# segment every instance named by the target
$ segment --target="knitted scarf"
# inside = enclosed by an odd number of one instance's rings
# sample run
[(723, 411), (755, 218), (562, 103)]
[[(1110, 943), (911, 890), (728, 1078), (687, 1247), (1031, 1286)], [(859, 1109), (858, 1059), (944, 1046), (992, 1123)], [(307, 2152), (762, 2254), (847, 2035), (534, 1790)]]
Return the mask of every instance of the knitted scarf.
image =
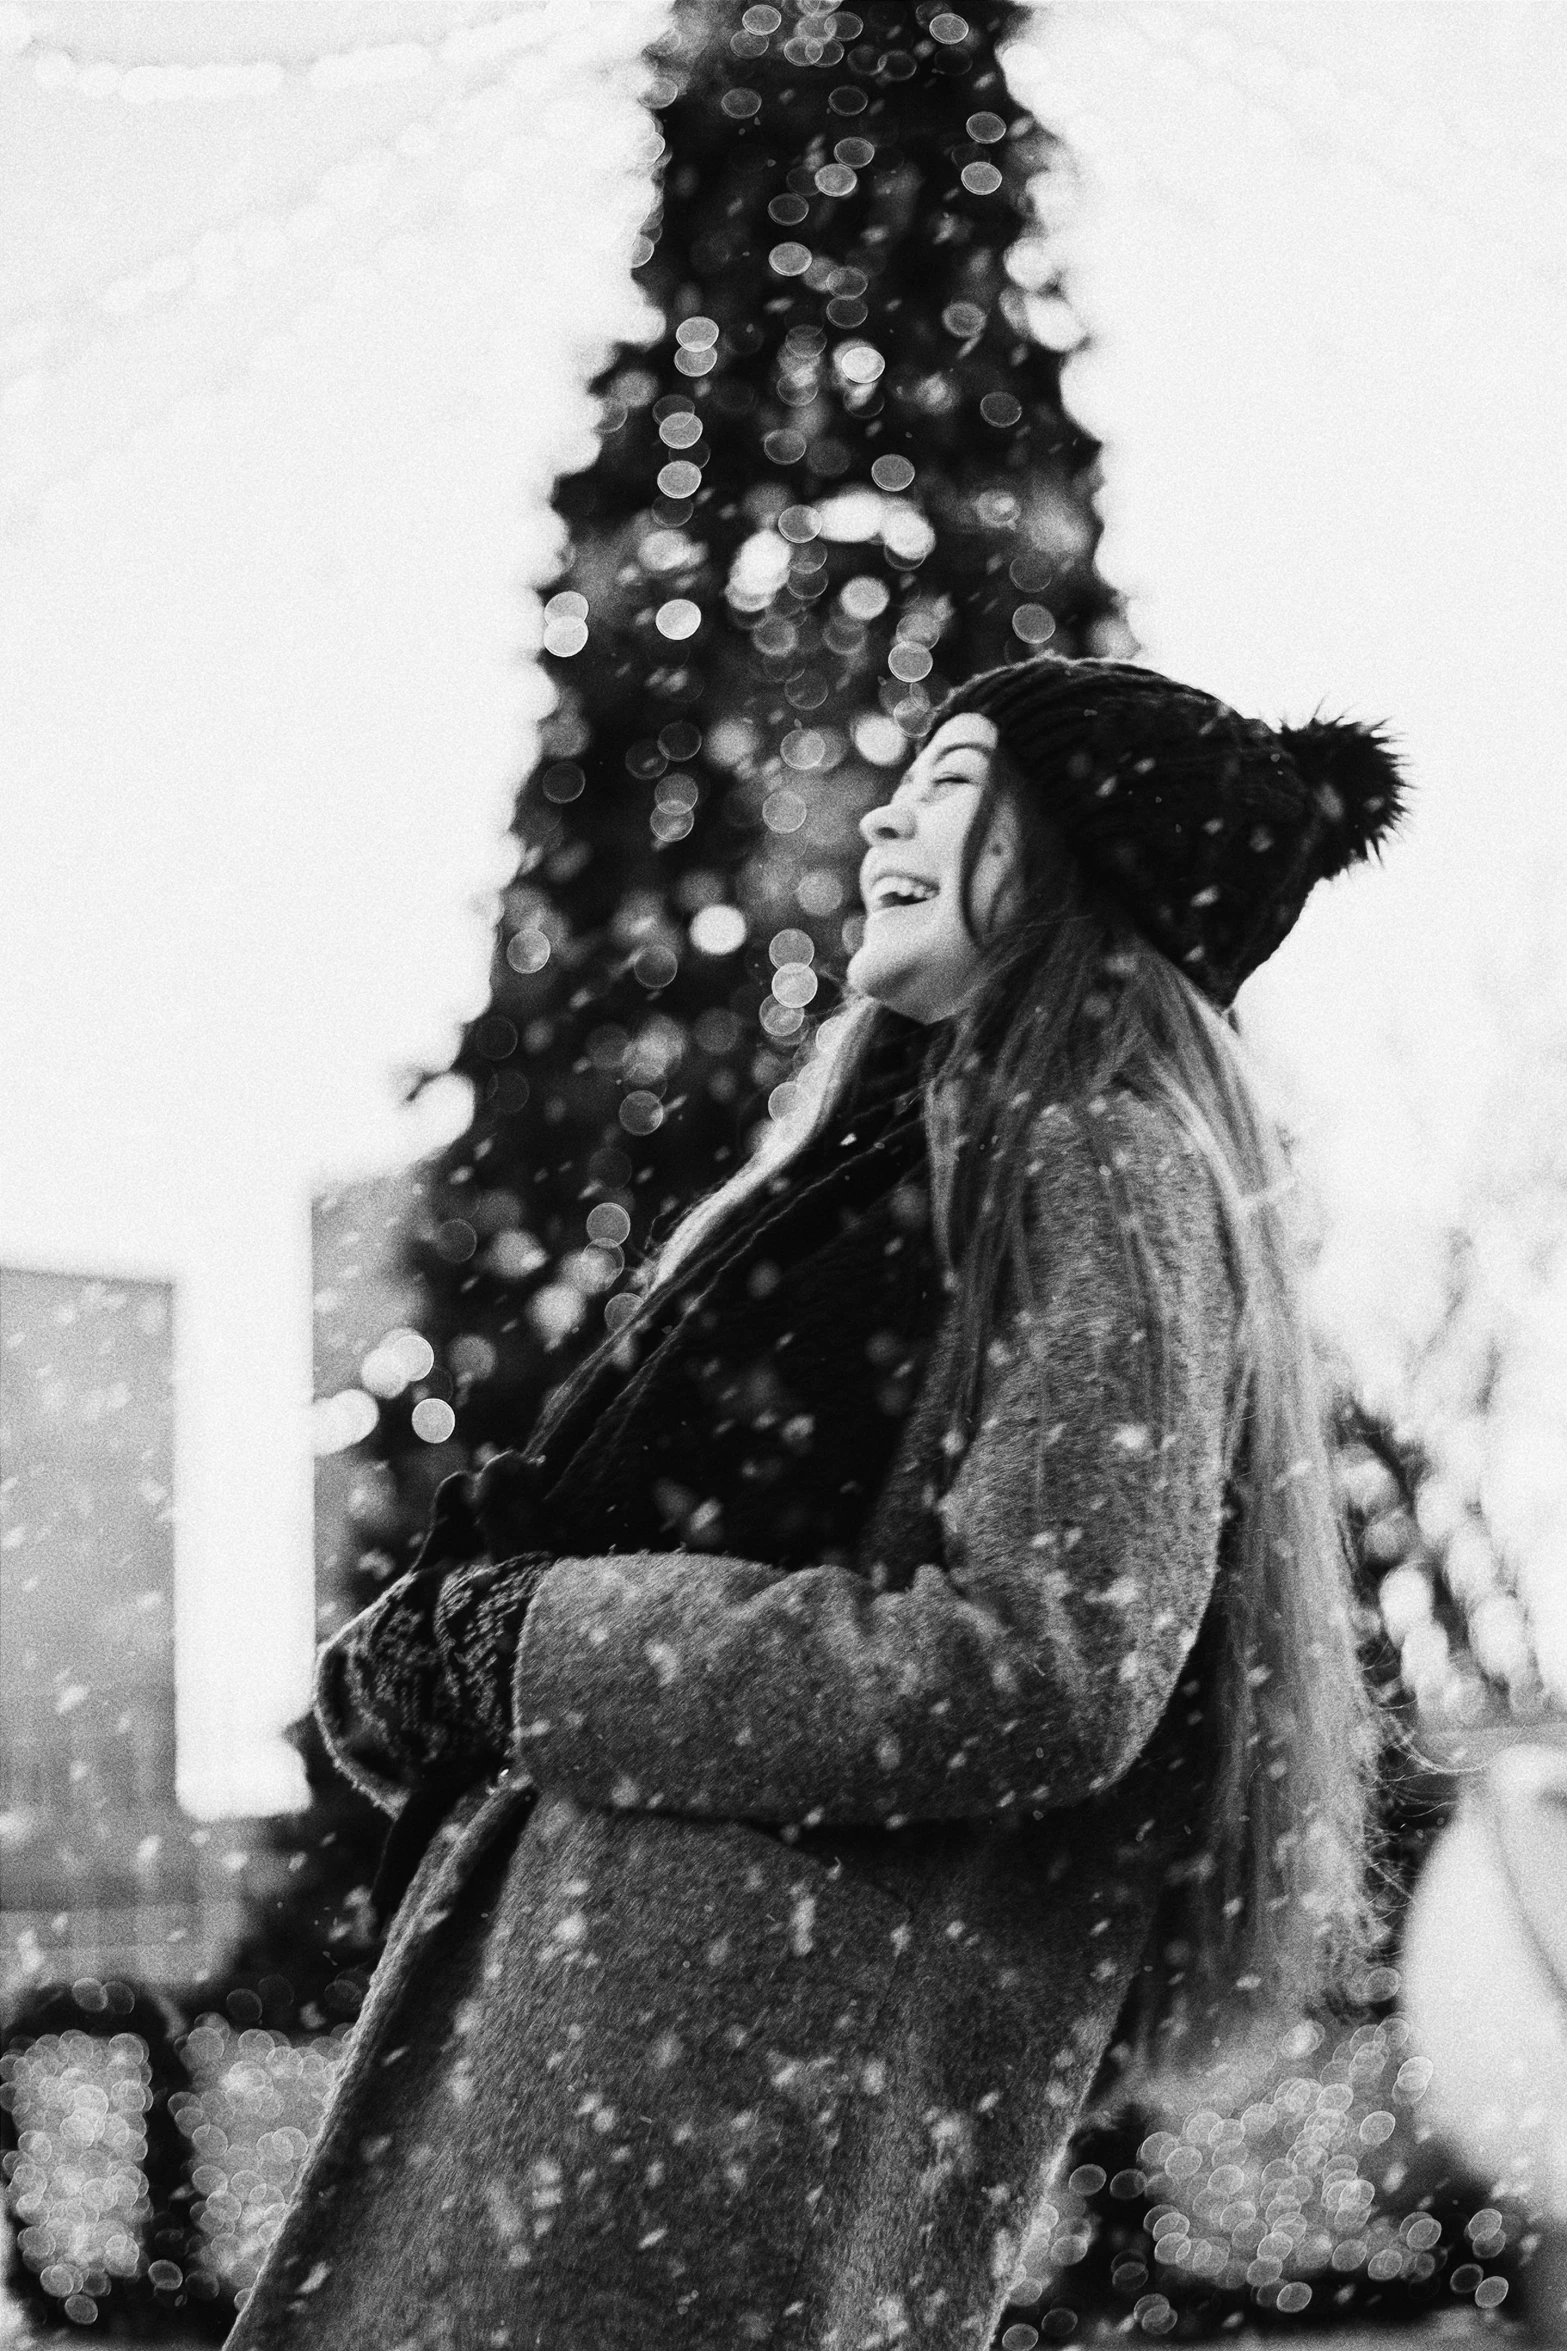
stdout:
[(932, 1489), (912, 1480), (895, 1523), (884, 1508), (876, 1520), (877, 1561), (859, 1556), (871, 1509), (891, 1469), (934, 1337), (942, 1291), (930, 1240), (924, 1128), (918, 1081), (924, 1034), (912, 1023), (890, 1021), (846, 1111), (695, 1254), (618, 1345), (604, 1347), (564, 1386), (524, 1450), (443, 1486), (416, 1566), (328, 1645), (318, 1670), (317, 1711), (330, 1746), (351, 1767), (356, 1747), (412, 1790), (390, 1834), (372, 1902), (384, 1922), (405, 1890), (425, 1844), (461, 1790), (503, 1763), (510, 1743), (510, 1675), (526, 1604), (553, 1557), (642, 1550), (720, 1551), (787, 1568), (836, 1561), (888, 1581), (941, 1551)]

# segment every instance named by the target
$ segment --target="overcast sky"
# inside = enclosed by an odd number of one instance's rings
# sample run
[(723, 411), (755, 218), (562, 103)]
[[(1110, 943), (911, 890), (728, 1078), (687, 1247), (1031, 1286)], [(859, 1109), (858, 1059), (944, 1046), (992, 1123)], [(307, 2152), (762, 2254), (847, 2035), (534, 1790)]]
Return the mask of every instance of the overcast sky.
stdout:
[[(581, 456), (587, 369), (634, 314), (624, 252), (647, 195), (633, 62), (658, 8), (539, 0), (510, 13), (403, 0), (60, 0), (30, 47), (24, 10), (0, 11), (18, 54), (1, 72), (0, 406), (6, 433), (0, 934), (5, 999), (0, 1254), (8, 1263), (171, 1275), (180, 1287), (180, 1786), (197, 1811), (265, 1809), (293, 1785), (276, 1730), (305, 1701), (310, 1657), (308, 1196), (313, 1183), (413, 1157), (462, 1114), (460, 1098), (401, 1107), (399, 1072), (444, 1058), (483, 993), (504, 823), (539, 704), (527, 586), (549, 568), (551, 473)], [(1094, 349), (1071, 368), (1072, 401), (1106, 441), (1105, 554), (1151, 660), (1271, 717), (1340, 709), (1395, 722), (1417, 783), (1416, 818), (1383, 869), (1322, 894), (1248, 1006), (1324, 1202), (1320, 1308), (1387, 1394), (1430, 1314), (1439, 1227), (1499, 1147), (1549, 1111), (1529, 1022), (1549, 1023), (1567, 860), (1562, 790), (1564, 206), (1555, 114), (1567, 62), (1567, 13), (1552, 0), (1059, 2), (1017, 63), (1020, 92), (1079, 147), (1083, 188), (1063, 235)], [(1485, 1476), (1543, 1620), (1562, 1608), (1567, 1371), (1560, 1306), (1517, 1298), (1514, 1399)], [(110, 69), (202, 57), (246, 68), (222, 84)], [(351, 66), (308, 67), (323, 43), (405, 43)]]

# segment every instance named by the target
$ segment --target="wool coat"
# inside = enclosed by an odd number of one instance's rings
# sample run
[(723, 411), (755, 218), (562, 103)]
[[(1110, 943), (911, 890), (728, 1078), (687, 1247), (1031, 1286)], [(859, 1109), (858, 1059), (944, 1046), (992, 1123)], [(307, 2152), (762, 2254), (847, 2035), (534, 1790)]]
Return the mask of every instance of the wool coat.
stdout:
[[(511, 1763), (462, 1798), (427, 1852), (397, 1917), (296, 2199), (231, 2340), (232, 2351), (595, 2351), (880, 2350), (985, 2351), (1025, 2234), (1147, 1954), (1163, 1885), (1195, 1836), (1235, 1354), (1236, 1306), (1211, 1179), (1166, 1112), (1118, 1091), (1080, 1115), (1049, 1109), (1035, 1130), (1028, 1225), (1033, 1297), (986, 1363), (977, 1426), (954, 1479), (939, 1476), (945, 1410), (916, 1403), (854, 1560), (789, 1570), (728, 1553), (613, 1549), (555, 1560), (532, 1598), (515, 1655)], [(939, 1501), (939, 1556), (888, 1558), (912, 1488)], [(949, 1322), (930, 1351), (924, 1393), (938, 1397), (956, 1340)], [(391, 1811), (402, 1799), (359, 1746), (355, 1772)], [(1148, 1331), (1138, 1261), (1161, 1305)]]

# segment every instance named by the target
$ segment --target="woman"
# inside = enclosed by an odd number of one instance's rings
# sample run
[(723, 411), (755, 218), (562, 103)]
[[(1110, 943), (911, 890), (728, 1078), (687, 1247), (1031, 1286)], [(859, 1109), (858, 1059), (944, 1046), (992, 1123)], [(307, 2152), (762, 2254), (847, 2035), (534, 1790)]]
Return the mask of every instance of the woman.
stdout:
[(294, 2208), (232, 2341), (258, 2346), (798, 2347), (986, 2346), (1032, 2210), (1122, 2019), (1121, 2056), (1323, 1988), (1360, 1941), (1366, 1721), (1318, 1424), (1280, 1221), (1281, 1175), (1223, 1008), (1291, 926), (1315, 881), (1367, 853), (1397, 814), (1398, 773), (1376, 733), (1343, 722), (1274, 731), (1140, 667), (1043, 657), (969, 681), (865, 834), (865, 927), (839, 1041), (796, 1128), (677, 1230), (635, 1324), (570, 1383), (501, 1497), (494, 1470), (462, 1498), (515, 1530), (472, 1564), (421, 1564), (323, 1652), (317, 1706), (343, 1767), (391, 1813), (420, 1786), (453, 1806), (404, 1899)]

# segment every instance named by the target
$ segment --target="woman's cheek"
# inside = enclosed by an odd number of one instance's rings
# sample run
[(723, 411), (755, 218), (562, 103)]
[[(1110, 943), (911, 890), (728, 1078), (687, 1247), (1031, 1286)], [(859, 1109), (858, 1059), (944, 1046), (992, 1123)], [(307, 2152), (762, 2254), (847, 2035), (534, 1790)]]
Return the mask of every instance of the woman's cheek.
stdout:
[(931, 941), (929, 982), (941, 997), (940, 1016), (956, 1011), (977, 975), (980, 962), (979, 948), (958, 915), (955, 906), (943, 907), (939, 934)]

